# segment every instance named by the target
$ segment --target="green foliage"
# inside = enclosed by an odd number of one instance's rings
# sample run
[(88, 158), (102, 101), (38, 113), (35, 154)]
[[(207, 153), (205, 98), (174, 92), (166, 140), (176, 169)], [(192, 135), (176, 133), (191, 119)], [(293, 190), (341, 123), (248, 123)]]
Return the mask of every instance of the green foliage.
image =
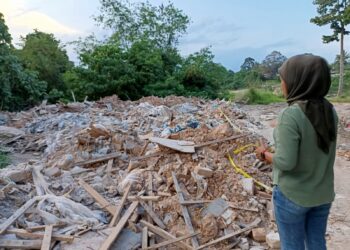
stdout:
[[(332, 75), (332, 82), (330, 90), (328, 94), (329, 96), (333, 97), (337, 95), (338, 87), (339, 89), (339, 83), (340, 79), (339, 78), (339, 74), (336, 74)], [(340, 98), (343, 97), (350, 96), (350, 70), (346, 70), (344, 76), (344, 89), (343, 93), (339, 96)]]
[(49, 100), (55, 101), (54, 95), (57, 95), (57, 91), (64, 91), (63, 73), (70, 69), (73, 65), (69, 60), (66, 51), (60, 43), (54, 36), (55, 35), (34, 30), (34, 32), (28, 34), (24, 37), (21, 38), (23, 43), (21, 49), (17, 53), (24, 63), (25, 68), (38, 72), (39, 79), (47, 82), (47, 86), (49, 92), (54, 90), (55, 94), (50, 96)]
[(231, 74), (227, 69), (220, 64), (213, 62), (214, 57), (212, 53), (209, 48), (205, 48), (197, 52), (186, 57), (177, 75), (177, 77), (182, 85), (185, 87), (187, 95), (192, 96), (200, 96), (210, 98), (216, 98), (222, 89), (226, 85), (228, 84)]
[(329, 43), (335, 41), (340, 41), (340, 49), (339, 72), (340, 76), (339, 81), (339, 87), (337, 95), (339, 96), (343, 93), (344, 81), (344, 62), (345, 58), (344, 53), (344, 36), (350, 33), (346, 28), (350, 23), (350, 0), (315, 0), (314, 3), (317, 7), (317, 11), (319, 15), (309, 20), (319, 26), (329, 25), (334, 34), (323, 36), (323, 43)]
[(264, 90), (252, 88), (250, 88), (250, 89), (239, 92), (233, 95), (234, 101), (243, 102), (249, 104), (267, 104), (274, 103), (283, 102), (286, 100), (276, 95), (275, 95), (271, 92)]
[(254, 70), (250, 71), (242, 70), (233, 75), (230, 79), (230, 81), (227, 85), (228, 88), (237, 90), (237, 89), (253, 87), (259, 87), (263, 84), (264, 80), (262, 75), (258, 72)]
[(278, 71), (279, 67), (283, 64), (283, 62), (287, 60), (287, 58), (278, 51), (274, 51), (265, 57), (260, 66), (260, 68), (261, 72), (266, 79), (275, 79), (277, 76)]
[(315, 24), (321, 26), (328, 25), (329, 23), (331, 30), (332, 28), (333, 34), (331, 35), (327, 35), (323, 36), (323, 42), (328, 43), (334, 41), (339, 41), (339, 34), (341, 33), (345, 35), (349, 34), (349, 31), (346, 30), (346, 26), (350, 23), (350, 4), (349, 0), (314, 0), (313, 2), (317, 7), (317, 11), (319, 15), (311, 19), (310, 21)]
[(128, 47), (136, 41), (144, 40), (146, 39), (151, 41), (161, 48), (172, 48), (177, 45), (179, 37), (186, 32), (189, 22), (189, 18), (180, 10), (175, 7), (172, 3), (162, 4), (158, 6), (154, 6), (147, 2), (132, 3), (128, 0), (100, 0), (101, 6), (100, 11), (100, 15), (94, 18), (98, 23), (104, 25), (104, 27), (112, 29), (114, 33), (111, 40), (115, 39), (121, 42), (121, 46)]
[(244, 61), (242, 65), (241, 66), (241, 71), (250, 71), (255, 69), (260, 65), (255, 61), (256, 60), (250, 57), (247, 57)]
[(11, 37), (2, 15), (0, 12), (0, 97), (1, 95), (0, 104), (0, 109), (11, 110), (20, 110), (36, 104), (41, 101), (45, 94), (46, 88), (46, 83), (38, 80), (37, 73), (23, 68), (22, 64), (14, 53), (12, 44), (11, 43)]
[(7, 154), (0, 151), (0, 169), (2, 169), (6, 167), (10, 164), (10, 160)]
[(153, 84), (149, 84), (145, 86), (144, 90), (146, 95), (150, 95), (164, 97), (171, 95), (175, 95), (184, 96), (187, 94), (185, 90), (185, 87), (174, 77), (169, 77), (163, 82), (158, 82)]

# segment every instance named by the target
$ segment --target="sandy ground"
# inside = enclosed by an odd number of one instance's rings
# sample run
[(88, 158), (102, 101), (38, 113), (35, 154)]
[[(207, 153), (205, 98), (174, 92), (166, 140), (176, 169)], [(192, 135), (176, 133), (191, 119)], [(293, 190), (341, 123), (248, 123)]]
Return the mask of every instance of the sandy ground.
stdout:
[[(334, 168), (335, 172), (335, 183), (336, 197), (333, 203), (331, 212), (328, 224), (327, 235), (328, 249), (333, 250), (341, 250), (350, 249), (350, 172), (350, 162), (339, 156), (337, 156)], [(272, 135), (275, 119), (266, 120), (266, 117), (272, 117), (280, 112), (286, 105), (276, 104), (275, 105), (263, 106), (259, 105), (245, 106), (240, 107), (255, 118), (261, 118), (260, 121), (264, 127), (260, 132), (264, 137), (273, 143)], [(345, 118), (349, 121), (350, 115), (350, 104), (336, 104), (335, 106), (340, 120)], [(338, 136), (338, 145), (343, 144), (350, 145), (350, 131), (346, 131), (339, 127)]]

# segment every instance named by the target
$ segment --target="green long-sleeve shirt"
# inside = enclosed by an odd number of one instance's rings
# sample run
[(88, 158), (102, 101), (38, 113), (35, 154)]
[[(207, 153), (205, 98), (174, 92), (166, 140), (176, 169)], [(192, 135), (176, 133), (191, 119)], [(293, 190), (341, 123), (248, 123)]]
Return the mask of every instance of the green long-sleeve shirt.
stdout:
[[(334, 189), (334, 175), (333, 168), (336, 152), (336, 143), (332, 142), (329, 153), (325, 154), (317, 145), (317, 135), (311, 123), (297, 104), (294, 104), (283, 110), (279, 116), (277, 126), (274, 131), (274, 136), (276, 151), (273, 157), (273, 184), (278, 185), (283, 194), (298, 205), (306, 207), (311, 207), (332, 202), (335, 196)], [(336, 123), (338, 119), (335, 110), (334, 112)]]

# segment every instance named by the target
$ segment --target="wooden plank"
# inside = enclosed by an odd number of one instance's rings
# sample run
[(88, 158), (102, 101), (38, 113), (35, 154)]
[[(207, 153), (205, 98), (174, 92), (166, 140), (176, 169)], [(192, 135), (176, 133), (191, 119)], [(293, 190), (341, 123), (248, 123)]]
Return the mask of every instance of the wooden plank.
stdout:
[(145, 249), (149, 250), (147, 249), (156, 249), (170, 245), (184, 240), (190, 238), (199, 234), (200, 233), (193, 233), (195, 234), (191, 234), (187, 235), (174, 239), (159, 243), (160, 244), (153, 245), (149, 247), (145, 248)]
[[(38, 225), (40, 226), (35, 226), (26, 228), (25, 231), (31, 232), (40, 231), (45, 229), (46, 225)], [(59, 223), (55, 224), (52, 224), (53, 227), (63, 227), (67, 225), (66, 223)], [(7, 232), (9, 231), (8, 229)]]
[(131, 201), (136, 201), (142, 199), (140, 200), (147, 201), (160, 201), (158, 200), (162, 197), (160, 196), (148, 195), (150, 196), (128, 196), (128, 200)]
[(160, 228), (165, 229), (166, 227), (164, 223), (163, 222), (153, 210), (152, 208), (147, 205), (144, 201), (140, 200), (139, 201), (140, 203), (148, 214), (149, 214), (152, 219)]
[(43, 240), (12, 240), (0, 239), (0, 248), (11, 249), (41, 249), (42, 241)]
[[(4, 233), (9, 234), (15, 234), (21, 237), (33, 239), (43, 239), (44, 235), (44, 233), (32, 233), (27, 231), (23, 229), (9, 229)], [(70, 243), (74, 240), (74, 237), (69, 235), (67, 235), (57, 234), (53, 233), (52, 238), (53, 240), (60, 241), (64, 241)]]
[[(105, 155), (105, 156), (94, 159), (76, 162), (73, 164), (76, 166), (82, 166), (89, 165), (105, 161), (109, 161), (108, 160), (117, 158), (121, 156), (121, 153), (117, 152), (119, 153), (114, 153)], [(119, 159), (125, 161), (123, 162), (128, 162), (131, 160), (141, 160), (149, 158), (154, 157), (160, 156), (164, 154), (163, 152), (156, 152), (158, 153), (150, 154), (151, 155), (133, 157), (129, 159), (123, 159), (121, 158)]]
[[(164, 230), (158, 227), (151, 224), (144, 220), (142, 220), (140, 221), (143, 226), (147, 226), (149, 231), (150, 231), (160, 236), (165, 239), (169, 240), (173, 240), (177, 238), (176, 237)], [(187, 244), (183, 242), (175, 242), (174, 244), (179, 247), (181, 248), (188, 249), (193, 249), (192, 247)]]
[(41, 250), (50, 250), (52, 234), (53, 230), (53, 226), (52, 225), (48, 225), (47, 227), (46, 225), (44, 236), (42, 241)]
[(129, 218), (132, 214), (138, 205), (138, 204), (137, 200), (130, 205), (128, 209), (122, 217), (116, 226), (117, 227), (114, 227), (111, 233), (104, 242), (100, 248), (100, 250), (108, 250), (116, 239), (123, 228), (127, 222)]
[(105, 155), (105, 156), (94, 159), (89, 160), (81, 161), (74, 163), (74, 166), (82, 166), (89, 165), (97, 163), (104, 161), (107, 161), (111, 159), (117, 158), (121, 156), (121, 153), (117, 152), (118, 153), (113, 153)]
[(115, 206), (111, 204), (102, 196), (87, 183), (84, 180), (80, 179), (79, 184), (89, 193), (102, 208), (107, 210), (113, 217), (117, 209), (116, 206)]
[(144, 145), (140, 153), (139, 152), (139, 156), (142, 156), (145, 152), (147, 148), (148, 144), (149, 146), (150, 141), (148, 140), (147, 140)]
[(220, 242), (228, 239), (243, 233), (249, 231), (258, 226), (258, 225), (261, 221), (260, 217), (259, 219), (258, 217), (256, 220), (245, 228), (242, 229), (235, 232), (233, 232), (224, 236), (207, 243), (195, 249), (198, 250), (211, 246)]
[(0, 235), (4, 233), (8, 227), (12, 225), (23, 213), (31, 207), (33, 206), (33, 205), (38, 199), (39, 198), (35, 197), (29, 200), (20, 208), (11, 216), (2, 224), (0, 226)]
[(108, 162), (106, 170), (107, 174), (110, 175), (111, 174), (113, 165), (114, 159), (110, 159)]
[(142, 249), (146, 249), (148, 246), (148, 227), (143, 227), (142, 232)]
[[(154, 195), (153, 188), (153, 175), (151, 171), (148, 173), (147, 190), (148, 188), (147, 192), (149, 196), (153, 196)], [(151, 245), (155, 244), (155, 237), (150, 237), (149, 242), (150, 246)], [(148, 213), (147, 216), (147, 221), (152, 224), (153, 224), (153, 221), (150, 215)], [(148, 204), (151, 209), (153, 209), (153, 203), (152, 201), (148, 201)]]
[[(186, 206), (185, 205), (181, 205), (181, 203), (185, 201), (180, 186), (176, 177), (176, 175), (173, 171), (172, 174), (173, 180), (175, 188), (175, 189), (178, 195), (179, 202), (181, 207), (184, 219), (188, 230), (190, 234), (196, 233), (194, 231), (194, 230), (189, 212)], [(194, 248), (198, 248), (199, 246), (198, 240), (197, 240), (196, 236), (193, 236), (191, 239), (192, 245)]]
[(129, 183), (126, 188), (125, 190), (119, 206), (118, 207), (111, 221), (109, 226), (112, 227), (114, 227), (117, 220), (118, 220), (122, 210), (126, 201), (131, 188), (131, 183)]
[(184, 205), (192, 205), (205, 203), (209, 203), (213, 201), (214, 200), (186, 200), (188, 201), (183, 201), (179, 204)]
[[(205, 203), (209, 203), (213, 201), (214, 200), (190, 200), (186, 201), (180, 202), (181, 205), (191, 205)], [(260, 211), (256, 208), (247, 208), (241, 207), (234, 205), (232, 202), (228, 202), (229, 207), (235, 209), (249, 211), (254, 212), (258, 212)]]
[(233, 202), (228, 202), (229, 207), (235, 209), (248, 211), (255, 212), (259, 212), (258, 208), (246, 208), (237, 206), (233, 204), (231, 203)]
[(212, 141), (206, 142), (196, 145), (195, 144), (195, 148), (199, 148), (212, 145), (213, 144), (220, 143), (228, 141), (237, 139), (248, 136), (249, 135), (251, 134), (241, 134), (243, 135), (238, 135), (237, 137), (237, 135), (221, 139), (214, 140)]
[(150, 141), (175, 150), (178, 151), (186, 153), (194, 153), (195, 151), (194, 142), (190, 141), (185, 141), (168, 139), (155, 137), (152, 137), (148, 139), (150, 140)]

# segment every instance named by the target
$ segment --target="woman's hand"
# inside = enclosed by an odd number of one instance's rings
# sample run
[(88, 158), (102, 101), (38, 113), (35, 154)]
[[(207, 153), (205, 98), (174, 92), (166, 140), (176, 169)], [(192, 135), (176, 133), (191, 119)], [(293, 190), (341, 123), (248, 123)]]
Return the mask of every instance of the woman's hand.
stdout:
[(267, 153), (267, 148), (264, 146), (261, 146), (257, 147), (255, 151), (256, 155), (259, 160), (264, 161), (266, 160), (265, 153), (266, 151)]
[(273, 162), (273, 153), (269, 152), (267, 147), (263, 146), (260, 146), (256, 148), (255, 152), (258, 159), (267, 163), (270, 164)]

